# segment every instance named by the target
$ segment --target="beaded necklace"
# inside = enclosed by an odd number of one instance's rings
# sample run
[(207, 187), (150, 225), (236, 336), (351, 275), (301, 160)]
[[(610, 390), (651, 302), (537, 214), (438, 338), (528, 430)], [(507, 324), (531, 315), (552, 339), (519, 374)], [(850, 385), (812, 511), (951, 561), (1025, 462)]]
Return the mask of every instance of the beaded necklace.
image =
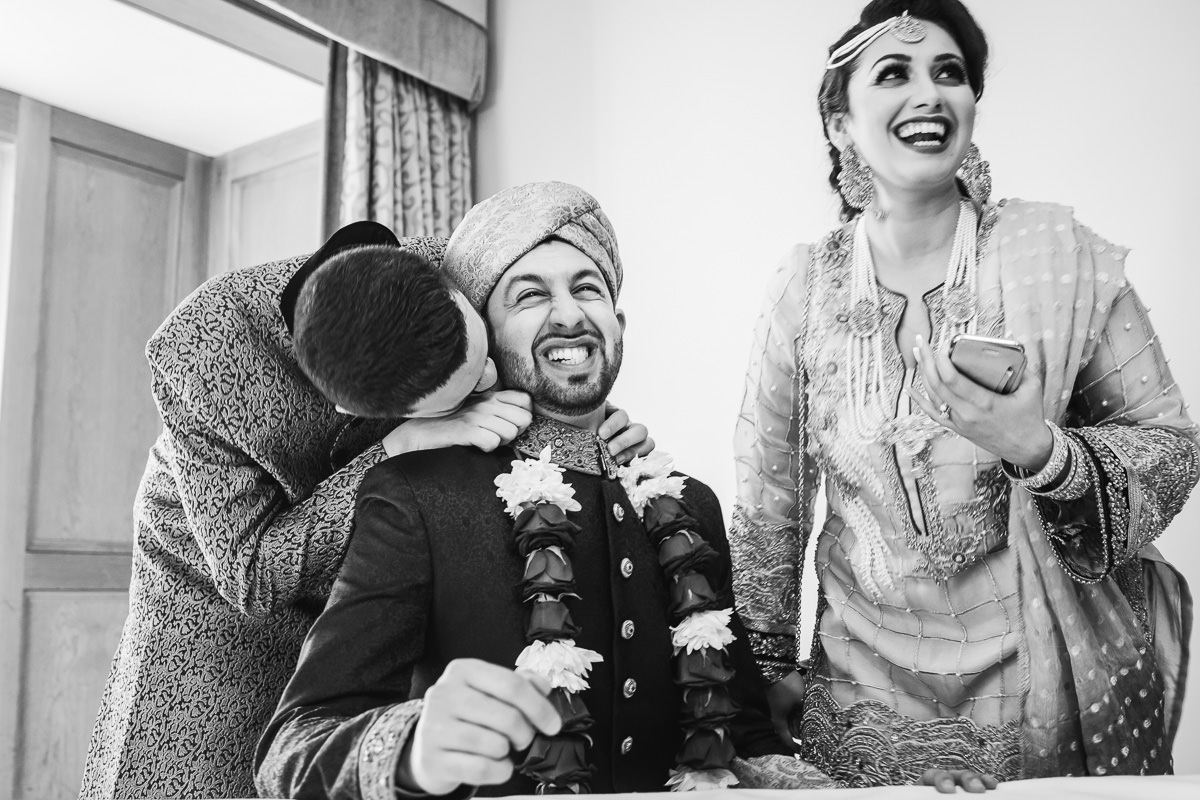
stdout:
[[(880, 495), (884, 490), (874, 472), (869, 448), (874, 444), (896, 448), (909, 457), (923, 450), (931, 440), (951, 433), (920, 410), (896, 417), (883, 407), (884, 384), (882, 340), (882, 306), (864, 220), (861, 216), (855, 227), (850, 269), (850, 298), (849, 337), (847, 345), (846, 400), (849, 410), (844, 419), (849, 435), (838, 437), (832, 445), (834, 458)], [(975, 332), (976, 298), (977, 215), (971, 201), (961, 200), (952, 249), (942, 290), (944, 316), (939, 332), (941, 342), (956, 332)], [(883, 598), (883, 589), (894, 589), (896, 579), (889, 568), (888, 547), (878, 522), (857, 491), (839, 488), (845, 517), (856, 532), (860, 544), (850, 558), (864, 589), (875, 599)]]
[[(881, 324), (882, 308), (864, 217), (860, 217), (855, 227), (851, 269), (849, 367), (846, 371), (846, 389), (850, 407), (849, 424), (851, 431), (861, 443), (885, 440), (901, 420), (889, 422), (890, 416), (881, 401), (884, 386)], [(970, 200), (961, 199), (953, 243), (942, 291), (944, 317), (940, 332), (941, 342), (957, 332), (974, 333), (977, 306), (976, 297), (977, 214)]]

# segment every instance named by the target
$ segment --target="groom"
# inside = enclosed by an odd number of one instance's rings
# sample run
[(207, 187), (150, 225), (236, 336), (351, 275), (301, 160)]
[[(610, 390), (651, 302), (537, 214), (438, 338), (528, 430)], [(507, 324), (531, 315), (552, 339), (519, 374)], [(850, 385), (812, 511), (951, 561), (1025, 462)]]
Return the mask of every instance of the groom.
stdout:
[[(487, 323), (502, 382), (534, 397), (534, 422), (508, 449), (489, 453), (457, 447), (392, 458), (372, 470), (360, 488), (353, 537), (329, 604), (307, 638), (299, 665), (259, 746), (258, 789), (266, 796), (354, 798), (453, 793), (532, 794), (539, 784), (517, 768), (544, 755), (541, 767), (564, 778), (559, 785), (605, 793), (662, 790), (673, 767), (704, 761), (681, 715), (687, 681), (673, 660), (671, 590), (652, 542), (595, 433), (621, 365), (624, 314), (615, 307), (623, 273), (611, 225), (591, 195), (569, 184), (541, 182), (504, 191), (471, 209), (448, 246), (444, 267)], [(591, 712), (590, 728), (572, 716), (579, 709), (542, 676), (512, 669), (526, 644), (538, 638), (525, 612), (547, 596), (520, 591), (531, 579), (495, 480), (514, 469), (513, 458), (537, 459), (547, 446), (580, 507), (567, 515), (579, 530), (547, 569), (564, 592), (556, 623), (579, 648), (599, 654), (578, 697)], [(728, 707), (703, 740), (730, 756), (743, 785), (780, 788), (804, 783), (804, 766), (789, 757), (771, 727), (744, 632), (735, 615), (730, 622)], [(732, 607), (729, 555), (719, 505), (707, 486), (688, 478), (682, 499), (693, 517), (691, 530), (715, 551), (703, 571), (715, 594), (709, 606)], [(547, 752), (550, 739), (572, 746)]]

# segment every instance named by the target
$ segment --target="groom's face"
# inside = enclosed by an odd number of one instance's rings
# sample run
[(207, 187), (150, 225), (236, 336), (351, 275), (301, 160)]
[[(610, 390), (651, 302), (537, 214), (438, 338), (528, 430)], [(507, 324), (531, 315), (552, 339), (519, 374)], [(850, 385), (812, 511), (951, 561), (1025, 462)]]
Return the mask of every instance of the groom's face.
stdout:
[(591, 412), (603, 405), (621, 368), (624, 313), (616, 309), (603, 273), (589, 257), (566, 242), (550, 241), (537, 246), (506, 270), (487, 301), (486, 316), (492, 333), (493, 351), (504, 386), (527, 391), (540, 406), (551, 412), (575, 416)]

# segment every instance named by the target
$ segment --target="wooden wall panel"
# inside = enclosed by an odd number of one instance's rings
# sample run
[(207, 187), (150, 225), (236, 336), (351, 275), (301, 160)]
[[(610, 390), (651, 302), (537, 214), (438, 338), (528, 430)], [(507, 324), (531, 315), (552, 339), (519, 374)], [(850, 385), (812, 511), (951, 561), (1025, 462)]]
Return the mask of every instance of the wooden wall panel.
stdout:
[(50, 107), (27, 98), (20, 98), (15, 144), (14, 187), (10, 204), (12, 239), (8, 264), (4, 346), (2, 357), (3, 377), (0, 390), (0, 796), (15, 796), (15, 756), (22, 744), (18, 723), (23, 645), (23, 571), (31, 504), (32, 420), (36, 408), (37, 360), (42, 261), (45, 241), (50, 142)]
[(151, 376), (143, 354), (145, 342), (163, 319), (172, 290), (179, 244), (180, 178), (56, 142), (52, 150), (47, 241), (39, 364), (39, 402), (35, 422), (34, 515), (32, 550), (130, 551), (131, 545), (130, 510), (149, 447), (161, 425), (148, 391)]
[(22, 735), (17, 777), (18, 795), (28, 798), (67, 798), (77, 796), (88, 743), (111, 660), (117, 646), (128, 603), (125, 592), (61, 592), (33, 591), (26, 594), (26, 666), (22, 688), (24, 699)]
[(226, 271), (313, 251), (322, 241), (323, 128), (321, 123), (314, 123), (252, 144), (218, 157), (212, 167), (210, 226), (209, 230), (210, 276)]
[(237, 179), (232, 184), (231, 215), (236, 233), (232, 250), (232, 263), (236, 266), (249, 266), (312, 251), (319, 247), (321, 238), (321, 208), (319, 191), (322, 169), (319, 157), (315, 155)]
[(11, 98), (0, 92), (0, 148), (12, 158), (11, 178), (0, 198), (0, 233), (11, 230), (10, 252), (0, 256), (8, 284), (0, 389), (0, 797), (70, 800), (78, 794), (89, 736), (126, 613), (132, 539), (131, 508), (149, 449), (160, 428), (144, 355), (145, 342), (170, 310), (205, 274), (211, 159), (22, 97), (17, 99), (14, 133)]

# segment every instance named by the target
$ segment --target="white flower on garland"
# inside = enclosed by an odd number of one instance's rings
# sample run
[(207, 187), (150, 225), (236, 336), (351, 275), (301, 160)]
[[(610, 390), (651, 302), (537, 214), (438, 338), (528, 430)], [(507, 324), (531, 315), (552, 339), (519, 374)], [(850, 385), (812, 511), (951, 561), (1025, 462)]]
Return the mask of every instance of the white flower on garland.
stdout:
[(586, 677), (590, 671), (592, 664), (603, 661), (603, 657), (598, 653), (589, 649), (576, 647), (572, 638), (548, 642), (536, 641), (526, 646), (516, 659), (515, 666), (519, 669), (523, 669), (546, 677), (554, 688), (563, 688), (572, 693), (582, 692), (589, 687)]
[(512, 471), (498, 476), (493, 481), (498, 488), (495, 494), (506, 503), (506, 511), (515, 519), (521, 512), (521, 504), (525, 502), (536, 504), (543, 502), (556, 504), (565, 512), (577, 511), (582, 508), (574, 498), (574, 491), (571, 484), (562, 481), (563, 468), (551, 461), (551, 448), (548, 446), (541, 451), (538, 458), (511, 461)]
[(670, 769), (670, 777), (666, 784), (672, 792), (695, 791), (703, 791), (724, 789), (740, 782), (732, 771), (726, 769), (698, 770), (688, 767)]
[(684, 476), (671, 476), (674, 466), (672, 457), (661, 451), (656, 450), (647, 456), (634, 458), (628, 466), (618, 468), (619, 479), (639, 519), (643, 516), (644, 510), (649, 501), (657, 497), (666, 496), (681, 499), (685, 481)]
[(671, 627), (672, 641), (676, 654), (685, 649), (689, 653), (708, 647), (718, 651), (736, 640), (729, 627), (732, 609), (724, 609), (693, 612), (676, 626)]

